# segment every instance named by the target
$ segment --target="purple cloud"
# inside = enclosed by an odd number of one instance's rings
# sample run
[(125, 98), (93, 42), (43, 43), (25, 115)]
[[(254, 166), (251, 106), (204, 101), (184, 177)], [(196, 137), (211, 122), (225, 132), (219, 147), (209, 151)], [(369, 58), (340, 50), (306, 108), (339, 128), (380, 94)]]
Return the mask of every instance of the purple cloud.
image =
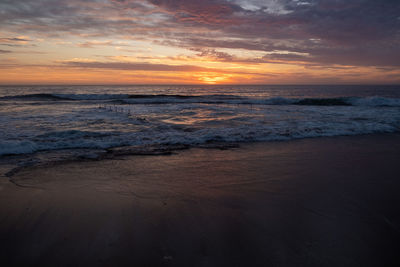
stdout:
[[(277, 0), (273, 1), (255, 0), (113, 0), (106, 1), (86, 0), (28, 0), (22, 1), (2, 0), (0, 4), (0, 22), (4, 31), (27, 35), (32, 34), (63, 37), (67, 34), (115, 38), (147, 39), (165, 45), (182, 47), (198, 52), (198, 56), (210, 56), (228, 61), (236, 58), (222, 49), (240, 49), (257, 51), (265, 54), (263, 59), (267, 62), (277, 60), (289, 62), (303, 62), (315, 64), (329, 64), (371, 66), (399, 66), (400, 58), (400, 4), (398, 0), (387, 0), (383, 1), (369, 0)], [(87, 44), (94, 40), (87, 39)], [(249, 57), (248, 62), (255, 61)]]

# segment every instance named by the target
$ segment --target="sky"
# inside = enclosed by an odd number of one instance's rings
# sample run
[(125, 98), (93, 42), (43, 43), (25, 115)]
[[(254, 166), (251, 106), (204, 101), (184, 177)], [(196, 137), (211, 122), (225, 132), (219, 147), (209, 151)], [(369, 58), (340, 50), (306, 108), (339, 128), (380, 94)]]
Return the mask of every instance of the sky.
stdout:
[(400, 0), (145, 0), (0, 0), (0, 84), (400, 84)]

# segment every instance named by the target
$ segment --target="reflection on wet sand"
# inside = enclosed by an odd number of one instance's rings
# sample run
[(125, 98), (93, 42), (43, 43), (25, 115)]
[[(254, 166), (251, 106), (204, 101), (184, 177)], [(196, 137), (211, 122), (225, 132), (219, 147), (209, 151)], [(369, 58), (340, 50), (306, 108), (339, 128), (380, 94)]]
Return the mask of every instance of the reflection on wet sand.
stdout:
[(4, 176), (1, 182), (0, 219), (1, 261), (7, 264), (69, 265), (201, 266), (376, 266), (400, 262), (398, 255), (398, 209), (399, 197), (397, 193), (399, 168), (397, 162), (400, 154), (399, 135), (326, 138), (273, 143), (253, 144), (228, 150), (206, 149), (191, 149), (167, 156), (124, 156), (109, 160), (76, 162), (22, 169), (9, 178), (16, 184), (9, 183)]

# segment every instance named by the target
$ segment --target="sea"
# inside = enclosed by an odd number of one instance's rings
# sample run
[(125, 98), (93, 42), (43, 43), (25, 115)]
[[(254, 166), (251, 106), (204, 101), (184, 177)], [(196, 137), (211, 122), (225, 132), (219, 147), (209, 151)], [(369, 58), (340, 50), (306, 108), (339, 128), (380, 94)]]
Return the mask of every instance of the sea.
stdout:
[(74, 85), (36, 86), (0, 86), (0, 160), (6, 161), (14, 160), (20, 165), (79, 158), (98, 159), (123, 154), (148, 154), (169, 153), (179, 149), (194, 147), (210, 147), (227, 148), (250, 142), (275, 141), (285, 141), (303, 138), (313, 138), (329, 136), (358, 135), (377, 133), (394, 133), (400, 131), (400, 86), (392, 85), (126, 85), (94, 85), (90, 86)]

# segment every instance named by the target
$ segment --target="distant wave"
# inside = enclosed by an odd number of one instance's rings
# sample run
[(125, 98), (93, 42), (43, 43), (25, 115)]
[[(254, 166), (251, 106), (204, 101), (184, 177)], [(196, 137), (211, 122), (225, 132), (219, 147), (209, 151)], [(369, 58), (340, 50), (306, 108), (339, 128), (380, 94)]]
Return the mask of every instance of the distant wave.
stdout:
[(124, 99), (129, 97), (129, 95), (123, 94), (53, 94), (41, 93), (39, 94), (34, 94), (16, 95), (0, 97), (0, 100), (28, 100), (26, 101), (33, 100), (107, 100), (120, 99)]
[(42, 94), (35, 94), (17, 95), (0, 97), (0, 100), (39, 101), (56, 101), (60, 100), (69, 101), (97, 101), (118, 100), (128, 104), (163, 104), (186, 103), (223, 104), (238, 104), (261, 105), (295, 105), (318, 106), (349, 106), (400, 107), (400, 98), (376, 97), (348, 97), (326, 98), (287, 98), (283, 97), (261, 98), (253, 98), (234, 95), (177, 95), (159, 94), (155, 95), (149, 94), (48, 94), (44, 93)]

